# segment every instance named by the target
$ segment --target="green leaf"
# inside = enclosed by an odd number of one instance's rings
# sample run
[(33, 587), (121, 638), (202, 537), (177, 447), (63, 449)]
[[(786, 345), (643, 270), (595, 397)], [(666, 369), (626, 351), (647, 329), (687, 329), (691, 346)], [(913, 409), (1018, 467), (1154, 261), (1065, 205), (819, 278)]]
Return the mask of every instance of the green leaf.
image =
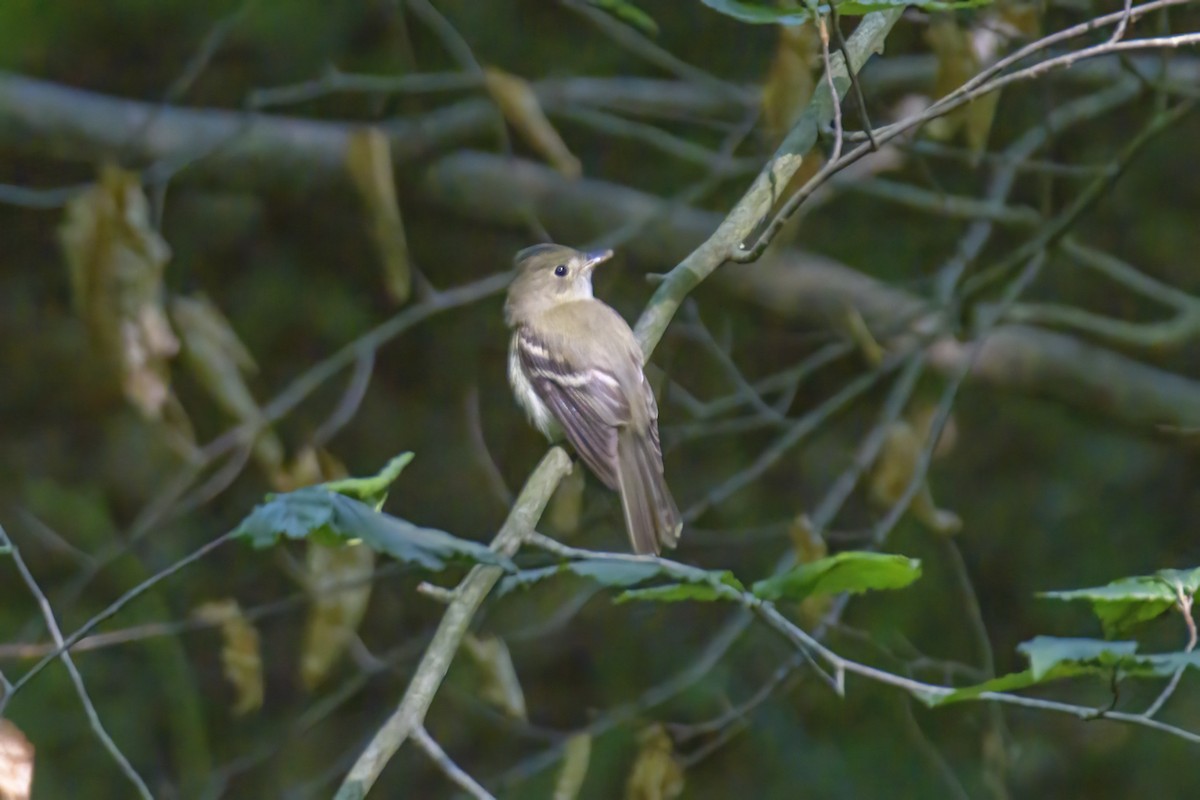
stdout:
[[(716, 587), (720, 585), (728, 586), (740, 592), (745, 589), (729, 571), (709, 571), (668, 561), (608, 557), (576, 560), (541, 568), (522, 571), (504, 578), (497, 589), (501, 595), (518, 588), (526, 588), (549, 577), (562, 574), (571, 574), (591, 579), (609, 588), (625, 588), (659, 577), (673, 578), (679, 582), (655, 588), (662, 591), (664, 596), (632, 597), (628, 591), (617, 598), (618, 602), (631, 599), (689, 599), (682, 596), (675, 598), (665, 596), (678, 587), (680, 591), (696, 586), (711, 588), (715, 596), (719, 591)], [(690, 599), (705, 599), (700, 592)]]
[(325, 483), (321, 485), (328, 490), (360, 500), (379, 509), (386, 498), (388, 489), (414, 457), (413, 452), (405, 452), (391, 459), (377, 475), (365, 478), (349, 478)]
[(807, 21), (809, 14), (807, 10), (782, 8), (772, 5), (762, 5), (742, 0), (702, 0), (703, 4), (721, 13), (739, 20), (753, 24), (770, 24), (799, 25)]
[[(701, 0), (703, 4), (721, 13), (747, 23), (760, 24), (800, 25), (808, 21), (810, 14), (808, 8), (782, 7), (768, 3), (751, 2), (747, 0)], [(859, 16), (891, 8), (913, 6), (929, 11), (941, 11), (975, 7), (989, 4), (994, 0), (876, 0), (868, 1), (836, 2), (832, 4), (842, 16)], [(817, 12), (823, 15), (830, 13), (831, 7), (827, 2), (817, 5)]]
[(1200, 668), (1200, 652), (1137, 655), (1137, 642), (1039, 636), (1017, 647), (1030, 660), (1030, 669), (1010, 674), (945, 694), (926, 693), (920, 696), (927, 705), (937, 706), (974, 699), (986, 693), (1011, 691), (1062, 679), (1084, 675), (1150, 678), (1166, 677), (1185, 667)]
[(651, 16), (633, 4), (624, 0), (588, 0), (589, 4), (605, 11), (639, 29), (648, 35), (657, 36), (659, 32), (659, 28)]
[(235, 532), (236, 537), (247, 539), (254, 547), (263, 548), (274, 545), (281, 536), (293, 539), (311, 538), (324, 543), (359, 541), (372, 549), (431, 570), (441, 570), (449, 560), (461, 559), (515, 569), (512, 562), (479, 543), (461, 539), (439, 530), (421, 527), (379, 511), (352, 497), (329, 490), (326, 486), (314, 486), (288, 493), (269, 496), (266, 502), (258, 506), (244, 519)]
[(1072, 590), (1039, 593), (1040, 597), (1066, 601), (1085, 600), (1091, 603), (1093, 611), (1101, 622), (1106, 636), (1111, 637), (1123, 634), (1140, 624), (1155, 619), (1176, 603), (1176, 585), (1180, 586), (1185, 594), (1192, 595), (1200, 588), (1200, 568), (1188, 570), (1161, 570), (1153, 575), (1123, 578), (1103, 586)]
[(641, 589), (627, 590), (616, 597), (615, 602), (620, 603), (632, 601), (676, 602), (688, 600), (707, 602), (718, 600), (733, 600), (738, 598), (727, 589), (732, 589), (736, 592), (744, 592), (744, 587), (731, 572), (706, 572), (701, 582), (687, 583), (672, 583)]
[(833, 556), (802, 564), (784, 574), (756, 582), (752, 588), (753, 594), (765, 600), (787, 599), (800, 601), (812, 595), (833, 594), (843, 592), (859, 593), (870, 590), (903, 588), (921, 576), (920, 561), (899, 555), (854, 551), (845, 551)]
[(1082, 638), (1067, 638), (1040, 636), (1019, 645), (1017, 649), (1029, 659), (1034, 680), (1041, 681), (1053, 670), (1061, 665), (1106, 667), (1111, 668), (1117, 666), (1122, 658), (1133, 655), (1138, 647), (1137, 642), (1127, 641), (1116, 642)]

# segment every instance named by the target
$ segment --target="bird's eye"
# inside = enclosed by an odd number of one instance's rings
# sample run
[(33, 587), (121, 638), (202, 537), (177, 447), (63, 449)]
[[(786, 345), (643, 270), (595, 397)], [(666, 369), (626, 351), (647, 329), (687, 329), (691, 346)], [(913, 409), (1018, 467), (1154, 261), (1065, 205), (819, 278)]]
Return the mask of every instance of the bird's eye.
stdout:
[(563, 277), (567, 275), (568, 271), (568, 267), (564, 264), (561, 264), (555, 267), (554, 274), (559, 277)]

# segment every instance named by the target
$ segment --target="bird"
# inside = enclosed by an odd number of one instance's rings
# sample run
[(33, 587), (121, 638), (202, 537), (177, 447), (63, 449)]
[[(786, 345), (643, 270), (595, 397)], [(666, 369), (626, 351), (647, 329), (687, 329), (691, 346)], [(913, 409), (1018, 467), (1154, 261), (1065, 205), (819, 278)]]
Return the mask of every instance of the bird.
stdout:
[(582, 251), (558, 244), (538, 244), (519, 251), (514, 258), (515, 275), (505, 302), (505, 320), (511, 331), (507, 373), (515, 396), (533, 425), (552, 441), (564, 437), (600, 482), (620, 495), (626, 528), (635, 554), (656, 554), (677, 544), (682, 530), (680, 513), (665, 479), (657, 422), (658, 410), (653, 391), (643, 372), (643, 354), (636, 337), (620, 314), (593, 295), (592, 276), (595, 268), (612, 257), (612, 250)]

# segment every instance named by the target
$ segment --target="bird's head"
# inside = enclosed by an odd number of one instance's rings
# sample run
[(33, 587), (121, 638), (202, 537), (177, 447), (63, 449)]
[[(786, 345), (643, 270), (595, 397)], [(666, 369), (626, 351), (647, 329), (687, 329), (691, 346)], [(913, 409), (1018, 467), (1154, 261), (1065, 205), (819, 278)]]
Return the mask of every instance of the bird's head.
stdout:
[(538, 244), (520, 251), (514, 257), (515, 277), (509, 289), (505, 310), (509, 325), (517, 325), (533, 316), (558, 304), (592, 297), (592, 273), (597, 265), (612, 257), (612, 250), (581, 251), (558, 244)]

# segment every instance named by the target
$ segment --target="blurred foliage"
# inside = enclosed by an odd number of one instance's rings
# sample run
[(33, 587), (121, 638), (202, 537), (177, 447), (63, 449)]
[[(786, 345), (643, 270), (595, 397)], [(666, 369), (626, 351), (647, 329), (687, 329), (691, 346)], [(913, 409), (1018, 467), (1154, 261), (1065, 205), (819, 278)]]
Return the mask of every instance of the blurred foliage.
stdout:
[[(401, 168), (394, 197), (376, 183), (387, 163), (365, 134), (357, 198), (321, 190), (302, 195), (251, 194), (186, 180), (143, 195), (122, 176), (144, 166), (107, 153), (111, 165), (56, 162), (0, 149), (0, 182), (41, 187), (98, 182), (63, 211), (0, 205), (0, 514), (67, 632), (145, 578), (238, 524), (268, 491), (286, 490), (266, 506), (286, 517), (298, 495), (319, 505), (303, 533), (383, 502), (319, 484), (339, 476), (302, 464), (317, 457), (312, 439), (343, 395), (344, 377), (325, 385), (254, 444), (254, 463), (224, 494), (191, 496), (187, 511), (146, 526), (141, 515), (161, 501), (190, 450), (249, 418), (295, 376), (393, 314), (407, 295), (409, 272), (443, 289), (502, 270), (529, 233), (477, 224), (422, 203), (411, 190), (422, 164)], [(613, 603), (589, 581), (558, 579), (490, 600), (475, 627), (483, 655), (456, 661), (429, 718), (429, 732), (482, 782), (506, 797), (850, 798), (946, 796), (949, 770), (971, 796), (1057, 797), (1190, 797), (1200, 793), (1191, 744), (1142, 729), (1027, 711), (1005, 711), (1001, 725), (983, 704), (930, 710), (895, 690), (852, 680), (845, 699), (802, 672), (750, 712), (736, 737), (693, 760), (711, 737), (682, 740), (673, 727), (716, 718), (763, 686), (790, 652), (775, 634), (755, 627), (685, 693), (602, 736), (570, 740), (568, 768), (497, 779), (546, 746), (689, 666), (731, 611), (722, 604)], [(145, 594), (100, 630), (132, 632), (131, 641), (79, 652), (76, 659), (108, 730), (160, 797), (323, 797), (399, 697), (444, 607), (415, 590), (425, 573), (381, 557), (367, 598), (313, 622), (324, 589), (305, 570), (337, 556), (298, 541), (259, 551), (239, 542), (220, 549)], [(923, 578), (902, 591), (857, 595), (830, 644), (841, 653), (900, 672), (918, 655), (980, 667), (980, 680), (1026, 669), (1018, 645), (1036, 635), (1097, 636), (1103, 630), (1084, 605), (1045, 602), (1036, 593), (1200, 563), (1193, 530), (1200, 515), (1200, 461), (1192, 447), (1046, 401), (967, 386), (954, 406), (955, 443), (934, 462), (928, 484), (962, 522), (954, 538), (929, 530), (943, 512), (928, 496), (927, 519), (902, 521), (887, 549), (920, 561)], [(91, 3), (0, 2), (0, 68), (118, 96), (161, 102), (216, 25), (229, 24), (211, 59), (174, 103), (240, 109), (251, 90), (314, 79), (327, 68), (385, 74), (459, 69), (435, 36), (399, 2), (125, 0)], [(401, 450), (418, 453), (386, 501), (395, 525), (379, 533), (409, 558), (441, 564), (448, 551), (392, 535), (451, 532), (458, 541), (487, 541), (509, 508), (496, 483), (518, 488), (545, 445), (513, 404), (504, 379), (506, 340), (498, 297), (432, 318), (378, 351), (370, 384), (353, 419), (319, 446), (355, 474), (367, 474)], [(662, 75), (560, 4), (535, 0), (435, 1), (471, 48), (512, 126), (511, 152), (671, 197), (695, 177), (689, 166), (558, 119), (545, 139), (524, 82), (567, 75)], [(756, 579), (804, 537), (802, 521), (875, 423), (880, 389), (689, 530), (677, 557), (703, 571)], [(1200, 291), (1195, 115), (1156, 140), (1077, 230), (1085, 241), (1126, 255), (1150, 274), (1185, 291)], [(902, 287), (924, 292), (964, 227), (872, 197), (849, 194), (806, 215), (797, 233), (805, 246)], [(592, 3), (636, 25), (667, 51), (737, 84), (808, 85), (781, 63), (812, 63), (812, 41), (786, 43), (773, 25), (748, 26), (695, 2)], [(37, 747), (34, 797), (76, 797), (84, 774), (89, 797), (128, 797), (129, 786), (96, 741), (62, 667), (53, 664), (12, 701), (2, 735)], [(747, 376), (765, 375), (801, 360), (830, 334), (797, 328), (704, 285), (695, 295)], [(763, 450), (770, 431), (687, 442), (674, 438), (688, 417), (680, 404), (661, 400), (668, 478), (683, 508)], [(549, 520), (577, 546), (611, 550), (625, 547), (617, 501), (588, 478)], [(35, 603), (0, 555), (0, 669), (11, 681), (35, 660), (9, 646), (48, 640)], [(347, 94), (302, 103), (285, 113), (379, 125), (447, 103), (446, 96)], [(974, 150), (1010, 141), (1072, 94), (1047, 84), (1006, 92), (968, 140)], [(73, 244), (88, 219), (109, 244), (89, 244), (95, 276), (141, 252), (143, 301), (131, 310), (110, 302), (81, 317), (106, 284), (84, 282)], [(1061, 138), (1045, 157), (1103, 164), (1153, 110), (1151, 99)], [(1065, 297), (1122, 318), (1145, 318), (1145, 304), (1067, 264), (1037, 284), (1031, 298)], [(733, 388), (688, 337), (671, 330), (654, 362), (698, 397), (719, 397)], [(453, 790), (422, 754), (407, 747), (383, 777), (380, 796), (447, 797)], [(642, 273), (670, 266), (619, 258), (597, 278), (597, 293), (632, 319), (650, 294)], [(987, 173), (952, 162), (913, 158), (894, 177), (979, 196)], [(132, 362), (117, 343), (144, 340), (170, 308), (185, 358)], [(873, 473), (911, 470), (911, 436), (942, 383), (926, 377), (887, 461)], [(1143, 612), (1142, 652), (1177, 651), (1185, 637), (1177, 615)], [(813, 406), (863, 369), (858, 361), (831, 367), (803, 385), (797, 407)], [(853, 535), (879, 519), (867, 485), (856, 493), (835, 528)], [(1186, 726), (1200, 717), (1195, 675), (1187, 675), (1162, 717)], [(929, 53), (920, 26), (900, 27), (888, 39), (887, 57)], [(1056, 697), (1104, 707), (1108, 686), (1094, 680), (1055, 686)], [(1148, 358), (1195, 378), (1200, 346), (1193, 342)], [(1012, 200), (1038, 208), (1062, 198), (1050, 180), (1022, 182)], [(167, 403), (167, 390), (186, 411), (170, 440), (144, 414)], [(745, 184), (726, 180), (701, 205), (727, 210)], [(716, 148), (724, 134), (668, 121), (667, 129)], [(1044, 30), (1087, 18), (1076, 7), (1049, 5)], [(158, 401), (130, 406), (130, 376), (148, 379)], [(1149, 705), (1159, 684), (1123, 686), (1122, 703)], [(954, 42), (983, 25), (982, 10), (955, 15)], [(973, 630), (964, 583), (973, 585), (990, 644)], [(777, 133), (755, 133), (745, 151), (764, 156)], [(451, 586), (467, 567), (450, 562), (438, 583)], [(784, 119), (795, 110), (772, 102), (766, 113)], [(348, 581), (372, 567), (350, 558)], [(805, 624), (826, 607), (805, 603)]]

